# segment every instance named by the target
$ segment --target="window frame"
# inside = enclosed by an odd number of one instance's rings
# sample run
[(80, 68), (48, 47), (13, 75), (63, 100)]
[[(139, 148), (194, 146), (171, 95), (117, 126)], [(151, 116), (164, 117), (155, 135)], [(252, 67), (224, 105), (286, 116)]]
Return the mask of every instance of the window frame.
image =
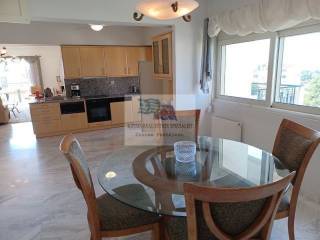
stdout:
[(286, 110), (297, 112), (307, 113), (315, 115), (320, 115), (320, 107), (315, 107), (303, 105), (293, 104), (289, 104), (277, 102), (277, 98), (279, 93), (278, 90), (281, 83), (282, 68), (283, 64), (284, 45), (284, 41), (286, 37), (299, 36), (299, 35), (310, 34), (319, 32), (320, 34), (320, 25), (313, 25), (311, 26), (303, 27), (295, 29), (284, 30), (279, 32), (279, 43), (278, 45), (279, 53), (277, 61), (277, 73), (275, 77), (275, 86), (273, 90), (274, 92), (274, 96), (273, 101), (270, 107)]
[[(217, 45), (216, 68), (216, 82), (215, 80), (216, 87), (214, 92), (215, 94), (214, 98), (238, 103), (242, 103), (252, 105), (268, 107), (272, 108), (316, 115), (320, 115), (320, 107), (315, 107), (293, 104), (289, 104), (276, 102), (278, 92), (277, 90), (281, 82), (281, 77), (283, 60), (284, 46), (284, 41), (285, 37), (295, 36), (312, 33), (320, 32), (320, 24), (315, 24), (313, 25), (299, 27), (272, 33), (254, 34), (245, 37), (237, 36), (229, 36), (225, 34), (218, 37)], [(223, 95), (222, 93), (224, 81), (225, 67), (225, 47), (228, 45), (247, 42), (250, 42), (265, 39), (270, 39), (270, 44), (268, 66), (267, 86), (266, 99), (264, 100), (258, 100), (247, 98), (238, 97)]]
[[(266, 33), (268, 34), (251, 35), (244, 37), (237, 37), (230, 39), (224, 39), (218, 41), (218, 46), (217, 69), (217, 80), (216, 96), (221, 99), (228, 100), (235, 102), (237, 102), (262, 106), (270, 106), (271, 102), (272, 94), (269, 87), (273, 85), (272, 80), (269, 76), (273, 76), (274, 64), (269, 64), (272, 63), (276, 53), (274, 41), (277, 36), (273, 33)], [(259, 40), (269, 40), (270, 42), (269, 48), (268, 67), (267, 85), (266, 100), (259, 100), (247, 98), (226, 95), (222, 94), (223, 87), (225, 80), (224, 76), (225, 72), (225, 60), (226, 62), (225, 54), (225, 50), (227, 45), (237, 44), (242, 43), (258, 41)]]

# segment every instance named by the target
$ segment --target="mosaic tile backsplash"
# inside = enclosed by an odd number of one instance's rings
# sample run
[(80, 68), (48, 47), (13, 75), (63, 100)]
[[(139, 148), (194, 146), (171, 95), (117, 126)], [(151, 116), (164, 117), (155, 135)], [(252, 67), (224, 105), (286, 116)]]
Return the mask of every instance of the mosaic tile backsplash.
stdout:
[(140, 87), (139, 77), (110, 77), (106, 78), (92, 78), (70, 79), (65, 79), (66, 95), (71, 98), (71, 88), (70, 90), (72, 84), (79, 84), (80, 86), (81, 96), (86, 96), (109, 95), (123, 95), (131, 93), (131, 87), (134, 86), (138, 89), (136, 90), (139, 91)]

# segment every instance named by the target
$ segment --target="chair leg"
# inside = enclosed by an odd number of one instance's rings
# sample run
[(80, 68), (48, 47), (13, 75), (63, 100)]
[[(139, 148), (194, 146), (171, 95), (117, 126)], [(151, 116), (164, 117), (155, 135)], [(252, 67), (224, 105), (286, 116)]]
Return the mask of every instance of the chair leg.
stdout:
[(157, 223), (153, 225), (152, 233), (153, 237), (154, 240), (161, 240), (160, 233), (160, 227), (158, 223)]
[(295, 240), (295, 214), (293, 213), (291, 214), (289, 214), (288, 221), (288, 226), (289, 240)]
[(102, 240), (102, 238), (100, 237), (94, 236), (92, 233), (90, 239), (91, 240)]

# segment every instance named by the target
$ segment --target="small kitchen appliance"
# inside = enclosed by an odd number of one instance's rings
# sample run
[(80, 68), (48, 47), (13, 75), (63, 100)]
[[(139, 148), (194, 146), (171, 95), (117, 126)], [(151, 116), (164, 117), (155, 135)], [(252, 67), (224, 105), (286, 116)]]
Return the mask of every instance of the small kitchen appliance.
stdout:
[(72, 84), (71, 87), (71, 97), (79, 97), (81, 96), (80, 85), (78, 84)]

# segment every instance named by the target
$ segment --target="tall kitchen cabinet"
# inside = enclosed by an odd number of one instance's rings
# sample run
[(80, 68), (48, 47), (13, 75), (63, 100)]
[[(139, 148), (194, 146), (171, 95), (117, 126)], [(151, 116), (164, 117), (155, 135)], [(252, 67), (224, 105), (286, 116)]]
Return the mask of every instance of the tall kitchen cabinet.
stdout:
[(159, 35), (158, 35), (152, 38), (153, 42), (152, 46), (153, 62), (153, 71), (154, 79), (164, 81), (163, 85), (165, 86), (165, 93), (169, 94), (173, 94), (173, 78), (172, 55), (172, 33), (170, 32), (171, 33), (167, 33)]

